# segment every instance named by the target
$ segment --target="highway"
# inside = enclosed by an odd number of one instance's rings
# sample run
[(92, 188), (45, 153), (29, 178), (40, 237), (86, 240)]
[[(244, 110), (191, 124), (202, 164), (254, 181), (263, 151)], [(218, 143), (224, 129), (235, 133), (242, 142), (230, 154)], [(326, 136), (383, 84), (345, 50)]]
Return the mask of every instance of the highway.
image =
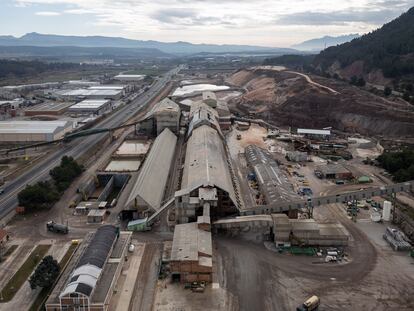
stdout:
[[(44, 159), (37, 163), (11, 182), (9, 182), (3, 187), (5, 192), (0, 199), (0, 220), (9, 214), (18, 205), (17, 194), (28, 184), (33, 184), (39, 181), (49, 178), (49, 171), (60, 163), (61, 158), (65, 155), (76, 158), (80, 157), (91, 149), (95, 147), (96, 143), (108, 133), (102, 133), (85, 137), (81, 137), (62, 145), (60, 149), (49, 155)], [(108, 116), (103, 120), (94, 126), (94, 128), (114, 127), (124, 123), (152, 100), (166, 85), (170, 81), (172, 77), (180, 71), (181, 67), (176, 67), (164, 75), (150, 87), (150, 89), (139, 96), (132, 102), (124, 106)]]

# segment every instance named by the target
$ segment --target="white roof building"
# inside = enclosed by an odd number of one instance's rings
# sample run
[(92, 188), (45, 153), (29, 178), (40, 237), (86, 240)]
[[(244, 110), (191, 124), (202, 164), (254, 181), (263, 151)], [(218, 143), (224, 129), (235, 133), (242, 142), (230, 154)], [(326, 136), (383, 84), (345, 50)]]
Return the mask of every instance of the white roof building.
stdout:
[(73, 124), (69, 121), (0, 121), (0, 142), (33, 142), (50, 141), (62, 138), (65, 134), (73, 129)]
[(85, 100), (80, 102), (79, 102), (69, 108), (69, 112), (82, 113), (94, 113), (98, 114), (100, 111), (105, 110), (107, 109), (111, 101), (107, 100)]
[(144, 79), (145, 77), (145, 75), (131, 74), (120, 74), (114, 77), (115, 80), (124, 81), (140, 81)]

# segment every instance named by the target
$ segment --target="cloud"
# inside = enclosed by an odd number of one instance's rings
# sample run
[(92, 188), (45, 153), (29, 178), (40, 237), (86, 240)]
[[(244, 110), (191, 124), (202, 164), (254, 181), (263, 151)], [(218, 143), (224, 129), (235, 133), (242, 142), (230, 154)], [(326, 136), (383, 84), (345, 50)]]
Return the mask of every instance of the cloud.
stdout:
[(162, 23), (178, 25), (191, 26), (214, 25), (233, 25), (226, 17), (218, 17), (205, 15), (198, 13), (195, 9), (175, 8), (170, 9), (161, 9), (157, 10), (150, 15), (151, 18)]
[[(396, 17), (413, 5), (414, 0), (254, 0), (89, 0), (11, 0), (23, 10), (30, 6), (34, 11), (40, 6), (46, 11), (62, 13), (62, 19), (73, 19), (77, 18), (85, 23), (85, 34), (114, 35), (146, 40), (177, 41), (183, 40), (201, 43), (244, 43), (278, 46), (276, 45), (288, 46), (294, 43), (328, 34), (333, 35), (369, 32)], [(80, 16), (87, 14), (86, 22)], [(64, 33), (70, 33), (71, 29), (66, 29)]]
[(53, 16), (57, 16), (61, 15), (61, 13), (52, 11), (38, 11), (40, 12), (35, 12), (35, 15), (42, 16), (47, 16), (45, 17)]
[(284, 15), (276, 19), (276, 23), (282, 25), (311, 25), (315, 26), (324, 25), (346, 25), (352, 23), (363, 23), (376, 25), (380, 25), (387, 21), (391, 20), (400, 14), (394, 10), (389, 9), (385, 10), (361, 11), (356, 10), (340, 11), (323, 13), (319, 12), (303, 12)]

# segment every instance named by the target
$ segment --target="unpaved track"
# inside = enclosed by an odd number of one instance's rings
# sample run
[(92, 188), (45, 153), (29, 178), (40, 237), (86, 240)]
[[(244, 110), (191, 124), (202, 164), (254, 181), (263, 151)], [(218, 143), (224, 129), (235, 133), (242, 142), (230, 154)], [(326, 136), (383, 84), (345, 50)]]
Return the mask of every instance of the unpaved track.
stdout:
[(158, 265), (162, 250), (162, 243), (146, 243), (145, 248), (141, 263), (136, 282), (134, 288), (133, 298), (130, 303), (129, 308), (130, 311), (151, 311), (153, 306), (156, 286), (157, 281), (158, 277)]

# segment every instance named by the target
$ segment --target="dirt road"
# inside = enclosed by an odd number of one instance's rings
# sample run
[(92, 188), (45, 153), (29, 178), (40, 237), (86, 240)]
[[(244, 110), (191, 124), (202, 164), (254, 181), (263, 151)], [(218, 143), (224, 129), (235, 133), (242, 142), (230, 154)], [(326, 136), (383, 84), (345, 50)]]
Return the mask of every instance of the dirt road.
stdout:
[(137, 278), (134, 288), (133, 298), (130, 303), (129, 308), (130, 311), (151, 311), (154, 302), (154, 298), (156, 287), (156, 283), (158, 278), (159, 260), (161, 256), (162, 248), (162, 243), (147, 243), (145, 248)]

